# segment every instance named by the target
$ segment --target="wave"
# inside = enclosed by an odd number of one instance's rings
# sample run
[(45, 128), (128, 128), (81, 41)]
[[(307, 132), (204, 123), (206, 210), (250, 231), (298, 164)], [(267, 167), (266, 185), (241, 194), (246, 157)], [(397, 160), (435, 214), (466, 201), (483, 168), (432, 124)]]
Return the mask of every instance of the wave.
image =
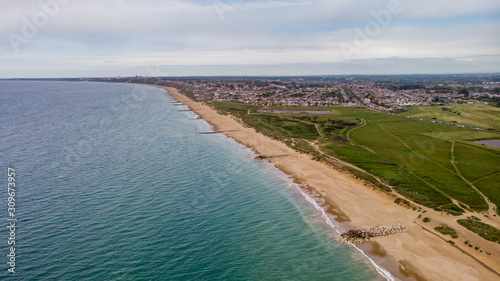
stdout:
[[(298, 184), (289, 183), (289, 186), (294, 186), (300, 193), (304, 197), (306, 201), (310, 203), (314, 208), (320, 212), (322, 217), (329, 226), (334, 230), (335, 230), (338, 235), (342, 234), (341, 233), (337, 226), (333, 223), (324, 208), (319, 205), (317, 201), (317, 197), (315, 197), (305, 192), (303, 187)], [(358, 251), (366, 258), (379, 274), (387, 280), (392, 281), (398, 280), (388, 271), (384, 268), (380, 266), (371, 258), (355, 245), (351, 243), (346, 243)]]
[[(286, 174), (280, 170), (273, 164), (269, 162), (265, 161), (266, 162), (260, 162), (271, 166), (271, 174), (287, 182), (289, 187), (293, 187), (303, 196), (305, 200), (315, 208), (321, 215), (321, 216), (329, 227), (334, 230), (337, 235), (337, 241), (341, 242), (340, 235), (343, 230), (341, 226), (337, 222), (332, 221), (331, 217), (332, 215), (328, 214), (325, 209), (320, 202), (320, 198), (317, 197), (309, 193), (309, 192), (302, 184), (298, 184), (293, 181), (292, 177)], [(348, 245), (352, 247), (362, 255), (373, 267), (382, 277), (389, 281), (394, 281), (399, 280), (394, 276), (387, 270), (376, 263), (371, 257), (364, 253), (362, 249), (358, 248), (355, 244), (347, 243)], [(256, 156), (252, 151), (251, 153)]]

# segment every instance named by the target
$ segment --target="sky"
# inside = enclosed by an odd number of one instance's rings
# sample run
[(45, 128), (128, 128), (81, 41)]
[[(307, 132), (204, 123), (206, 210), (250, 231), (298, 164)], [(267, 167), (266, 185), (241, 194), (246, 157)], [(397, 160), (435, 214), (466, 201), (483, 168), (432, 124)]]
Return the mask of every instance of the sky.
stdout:
[(486, 73), (500, 72), (500, 0), (298, 0), (166, 0), (0, 0), (0, 78), (27, 78), (145, 76), (218, 76), (236, 75), (263, 76), (306, 75)]

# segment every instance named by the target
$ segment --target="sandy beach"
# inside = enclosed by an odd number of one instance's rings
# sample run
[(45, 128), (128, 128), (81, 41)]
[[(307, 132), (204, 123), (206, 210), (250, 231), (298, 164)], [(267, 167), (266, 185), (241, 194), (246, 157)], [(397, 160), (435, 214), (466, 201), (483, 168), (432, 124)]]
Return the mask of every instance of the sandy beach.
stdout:
[[(366, 228), (382, 225), (402, 224), (408, 228), (407, 232), (373, 239), (374, 243), (367, 243), (361, 247), (384, 262), (381, 264), (399, 279), (436, 280), (500, 280), (500, 245), (480, 238), (475, 234), (456, 225), (456, 218), (444, 215), (426, 208), (425, 216), (432, 218), (431, 223), (424, 224), (417, 218), (421, 213), (395, 204), (393, 197), (342, 171), (323, 163), (313, 160), (311, 156), (299, 153), (280, 142), (258, 133), (254, 129), (245, 127), (230, 116), (221, 115), (206, 105), (191, 100), (172, 88), (164, 88), (178, 101), (186, 105), (197, 114), (227, 136), (252, 149), (260, 155), (288, 154), (289, 156), (269, 160), (285, 173), (292, 176), (318, 196), (328, 202), (330, 211), (336, 215), (341, 214), (340, 222), (351, 228)], [(446, 224), (454, 227), (461, 237), (454, 240), (459, 242), (454, 246), (447, 242), (452, 238), (429, 231), (440, 224)], [(465, 239), (491, 253), (476, 251), (464, 245)]]

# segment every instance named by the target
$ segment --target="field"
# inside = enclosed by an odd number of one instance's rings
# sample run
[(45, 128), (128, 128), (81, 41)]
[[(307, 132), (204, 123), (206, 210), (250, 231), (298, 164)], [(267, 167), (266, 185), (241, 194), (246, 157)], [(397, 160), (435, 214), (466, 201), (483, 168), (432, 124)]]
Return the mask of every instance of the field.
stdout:
[[(465, 210), (484, 211), (488, 209), (488, 204), (478, 190), (495, 204), (500, 206), (500, 149), (475, 144), (473, 140), (493, 138), (500, 138), (498, 134), (478, 131), (403, 118), (354, 107), (331, 107), (329, 115), (287, 114), (269, 114), (256, 112), (262, 107), (223, 103), (211, 103), (220, 112), (229, 112), (257, 130), (272, 137), (283, 141), (297, 150), (313, 154), (316, 158), (338, 164), (332, 156), (341, 160), (340, 166), (386, 190), (392, 189), (413, 201), (431, 208), (457, 215), (461, 214)], [(325, 110), (325, 108), (306, 108), (310, 110)], [(275, 109), (292, 109), (288, 107), (276, 107)]]
[(491, 126), (500, 131), (500, 108), (488, 105), (484, 103), (478, 103), (476, 104), (445, 106), (415, 106), (409, 107), (409, 111), (403, 114), (411, 117), (424, 119), (427, 120), (434, 120), (448, 123), (455, 122), (458, 124), (486, 129)]

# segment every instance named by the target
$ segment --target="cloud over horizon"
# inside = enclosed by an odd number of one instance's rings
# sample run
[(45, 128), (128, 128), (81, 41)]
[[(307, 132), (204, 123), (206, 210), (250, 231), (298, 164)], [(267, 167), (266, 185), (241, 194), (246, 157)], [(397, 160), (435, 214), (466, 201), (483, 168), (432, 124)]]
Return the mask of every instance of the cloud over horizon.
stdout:
[[(276, 75), (383, 74), (500, 72), (500, 2), (488, 0), (468, 1), (445, 1), (377, 0), (372, 1), (318, 0), (281, 1), (277, 0), (219, 0), (209, 1), (181, 0), (159, 1), (116, 0), (112, 1), (48, 0), (33, 1), (21, 0), (0, 0), (0, 37), (0, 78), (108, 76), (149, 75), (156, 74), (164, 76), (203, 75)], [(151, 73), (152, 68), (162, 70)]]

